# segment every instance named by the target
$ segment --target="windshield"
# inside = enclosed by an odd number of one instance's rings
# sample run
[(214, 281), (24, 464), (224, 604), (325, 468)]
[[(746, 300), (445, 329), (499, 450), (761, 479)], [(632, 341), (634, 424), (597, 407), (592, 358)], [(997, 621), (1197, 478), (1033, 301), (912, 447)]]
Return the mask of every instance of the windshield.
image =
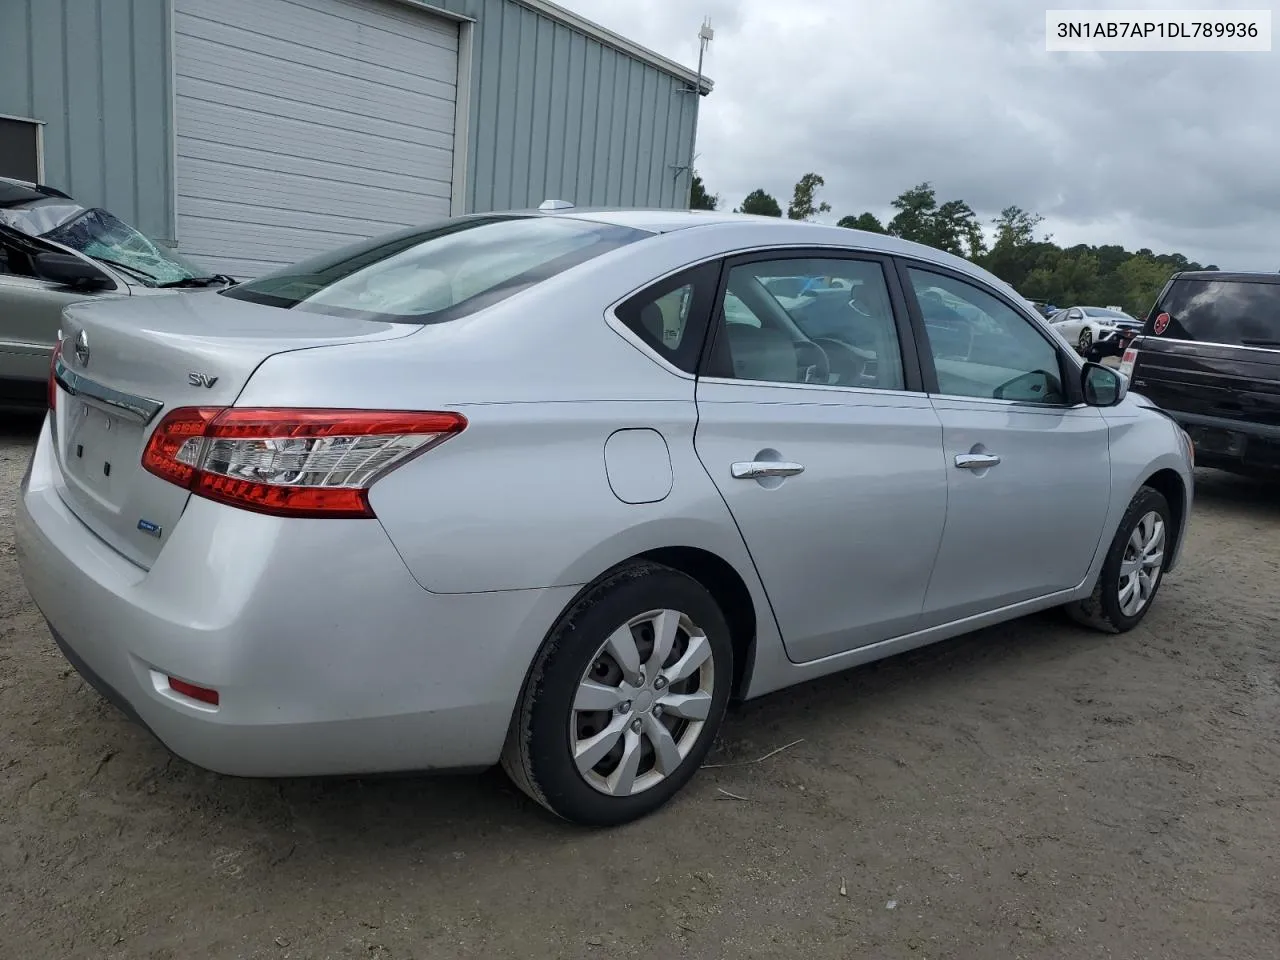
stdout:
[(79, 208), (80, 212), (53, 228), (38, 235), (114, 266), (124, 268), (132, 276), (149, 286), (178, 282), (203, 275), (198, 269), (177, 255), (162, 250), (144, 235), (107, 211), (100, 208)]
[(221, 295), (271, 306), (382, 321), (413, 323), (441, 322), (472, 313), (583, 262), (650, 235), (638, 229), (565, 218), (517, 216), (480, 216), (452, 220), (426, 230), (419, 228), (384, 236), (313, 258), (223, 291)]
[(1133, 320), (1134, 318), (1123, 312), (1099, 308), (1087, 307), (1082, 309), (1085, 315), (1094, 317), (1105, 318), (1120, 320)]

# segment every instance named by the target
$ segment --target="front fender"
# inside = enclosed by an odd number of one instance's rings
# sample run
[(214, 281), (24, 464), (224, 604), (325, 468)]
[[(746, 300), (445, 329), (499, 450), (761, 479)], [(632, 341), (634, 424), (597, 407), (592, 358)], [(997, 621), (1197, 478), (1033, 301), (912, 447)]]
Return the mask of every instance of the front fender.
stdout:
[(1081, 589), (1086, 592), (1092, 589), (1123, 516), (1133, 498), (1143, 486), (1154, 486), (1175, 502), (1170, 503), (1177, 515), (1173, 542), (1165, 567), (1166, 572), (1172, 571), (1180, 559), (1194, 499), (1194, 470), (1182, 438), (1180, 427), (1171, 419), (1154, 409), (1140, 395), (1130, 394), (1120, 406), (1102, 411), (1108, 423), (1112, 480), (1110, 501), (1102, 539), (1087, 578)]

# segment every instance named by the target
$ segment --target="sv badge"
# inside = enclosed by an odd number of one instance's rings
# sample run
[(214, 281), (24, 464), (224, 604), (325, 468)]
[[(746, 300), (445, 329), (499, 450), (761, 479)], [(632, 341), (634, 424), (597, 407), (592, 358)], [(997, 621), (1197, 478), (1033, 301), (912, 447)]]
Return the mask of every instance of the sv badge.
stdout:
[(197, 372), (188, 372), (188, 381), (191, 386), (208, 388), (212, 388), (216, 383), (219, 377), (211, 376)]

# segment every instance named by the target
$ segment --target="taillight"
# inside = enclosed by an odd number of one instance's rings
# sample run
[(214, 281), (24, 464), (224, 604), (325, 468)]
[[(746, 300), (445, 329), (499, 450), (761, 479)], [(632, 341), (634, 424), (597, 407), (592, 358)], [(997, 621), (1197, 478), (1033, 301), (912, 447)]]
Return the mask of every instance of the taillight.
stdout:
[(62, 340), (60, 330), (51, 357), (47, 388), (47, 403), (50, 411), (55, 411), (56, 405), (58, 388), (55, 374), (57, 363), (62, 353)]
[(1130, 347), (1124, 353), (1118, 371), (1127, 377), (1131, 377), (1135, 365), (1138, 352), (1136, 348)]
[(142, 464), (147, 471), (205, 498), (261, 513), (297, 517), (366, 518), (375, 516), (368, 502), (369, 486), (390, 471), (463, 430), (468, 422), (461, 414), (448, 412), (378, 411), (265, 408), (187, 408), (174, 409), (157, 425), (143, 453)]

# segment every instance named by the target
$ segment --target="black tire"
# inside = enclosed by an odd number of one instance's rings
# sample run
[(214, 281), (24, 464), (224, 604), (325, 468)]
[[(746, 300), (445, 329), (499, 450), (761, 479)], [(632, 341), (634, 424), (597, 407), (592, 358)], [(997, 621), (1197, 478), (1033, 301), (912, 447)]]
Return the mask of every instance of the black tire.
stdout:
[(1141, 520), (1154, 511), (1163, 522), (1165, 534), (1162, 555), (1167, 558), (1174, 533), (1171, 510), (1165, 497), (1155, 489), (1144, 486), (1136, 494), (1126, 511), (1110, 546), (1097, 582), (1092, 593), (1087, 599), (1067, 605), (1065, 610), (1077, 622), (1108, 633), (1124, 633), (1136, 627), (1152, 607), (1163, 579), (1164, 561), (1160, 566), (1147, 601), (1134, 615), (1128, 615), (1122, 610), (1120, 596), (1121, 569), (1130, 539)]
[(1081, 331), (1078, 340), (1078, 350), (1082, 355), (1087, 356), (1093, 344), (1093, 340), (1091, 332), (1087, 327)]
[[(516, 709), (501, 761), (505, 772), (524, 793), (561, 818), (586, 826), (614, 826), (638, 819), (660, 808), (693, 777), (713, 744), (728, 703), (733, 674), (733, 650), (726, 618), (710, 593), (694, 579), (674, 569), (649, 562), (635, 562), (612, 571), (582, 593), (551, 630), (532, 667)], [(674, 610), (688, 617), (707, 637), (714, 677), (708, 714), (682, 762), (660, 782), (631, 796), (610, 796), (589, 784), (573, 760), (570, 732), (576, 695), (588, 668), (600, 665), (599, 649), (617, 628), (652, 610)]]

